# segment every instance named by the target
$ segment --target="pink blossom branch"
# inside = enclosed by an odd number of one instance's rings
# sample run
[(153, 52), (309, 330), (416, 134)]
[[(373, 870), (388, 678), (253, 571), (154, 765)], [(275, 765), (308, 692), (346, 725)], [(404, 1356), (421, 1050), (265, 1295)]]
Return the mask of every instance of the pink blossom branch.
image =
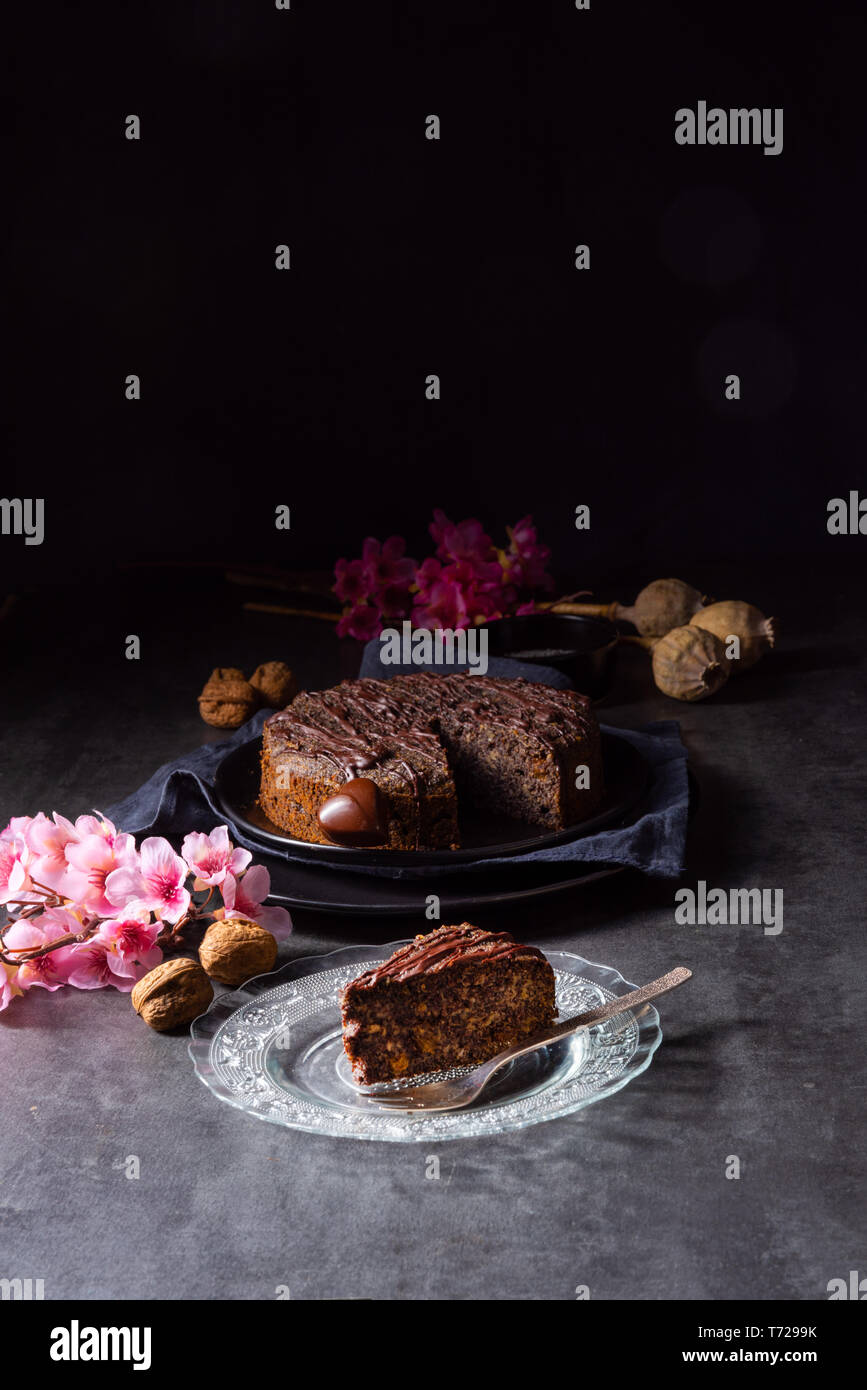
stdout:
[[(112, 983), (123, 989), (129, 976), (116, 970), (113, 955), (140, 970), (148, 970), (165, 954), (190, 953), (195, 957), (202, 935), (227, 900), (250, 915), (292, 929), (285, 909), (264, 906), (271, 887), (267, 868), (256, 864), (244, 890), (238, 889), (253, 856), (230, 842), (226, 826), (216, 826), (208, 835), (196, 830), (185, 836), (182, 855), (163, 837), (148, 837), (138, 849), (132, 836), (119, 831), (98, 812), (78, 818), (74, 825), (56, 813), (51, 820), (40, 812), (36, 817), (14, 817), (0, 834), (0, 893), (17, 892), (0, 905), (0, 1011), (34, 984), (75, 984), (84, 989)], [(68, 864), (62, 893), (34, 876), (42, 871), (54, 876), (61, 858)], [(45, 971), (39, 961), (59, 951), (60, 955)], [(108, 975), (109, 963), (117, 978)]]
[(0, 960), (11, 965), (20, 965), (45, 956), (63, 947), (84, 942), (94, 935), (99, 925), (98, 920), (86, 925), (78, 933), (69, 933), (47, 944), (27, 947), (8, 947), (5, 942), (5, 933), (14, 922), (23, 918), (11, 918), (0, 930)]

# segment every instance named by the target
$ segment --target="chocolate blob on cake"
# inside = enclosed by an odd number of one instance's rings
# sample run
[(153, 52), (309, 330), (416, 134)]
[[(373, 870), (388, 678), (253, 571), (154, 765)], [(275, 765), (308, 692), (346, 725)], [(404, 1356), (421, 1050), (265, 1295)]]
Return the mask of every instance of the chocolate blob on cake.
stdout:
[(446, 849), (459, 847), (458, 810), (459, 800), (542, 829), (560, 830), (591, 816), (603, 797), (600, 731), (586, 696), (518, 679), (420, 673), (384, 681), (366, 678), (345, 682), (329, 690), (301, 693), (288, 708), (271, 716), (264, 725), (259, 803), (272, 822), (295, 838), (350, 847), (379, 846), (394, 849)]
[(341, 1004), (344, 1048), (356, 1083), (366, 1085), (482, 1062), (545, 1028), (556, 1016), (554, 969), (539, 949), (517, 943), (507, 932), (493, 933), (466, 924), (442, 927), (401, 947), (388, 960), (358, 976), (343, 989)]

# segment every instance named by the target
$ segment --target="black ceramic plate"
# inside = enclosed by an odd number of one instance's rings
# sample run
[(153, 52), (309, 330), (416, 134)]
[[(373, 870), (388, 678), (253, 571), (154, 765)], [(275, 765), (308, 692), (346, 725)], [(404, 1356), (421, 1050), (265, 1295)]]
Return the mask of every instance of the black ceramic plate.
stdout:
[[(431, 879), (417, 878), (409, 880), (364, 874), (324, 872), (322, 864), (286, 863), (271, 859), (272, 890), (268, 900), (292, 908), (358, 917), (360, 921), (370, 915), (424, 919)], [(471, 873), (437, 875), (436, 886), (442, 920), (468, 918), (474, 910), (518, 903), (529, 903), (572, 890), (578, 890), (600, 880), (626, 872), (625, 866), (592, 864), (516, 864), (500, 864)], [(690, 772), (690, 821), (695, 813), (699, 799), (698, 788)], [(635, 808), (623, 818), (628, 822), (641, 812)]]
[[(373, 875), (323, 872), (323, 865), (281, 864), (269, 862), (273, 888), (267, 902), (289, 908), (343, 915), (414, 917), (423, 923), (431, 885), (427, 879), (397, 880)], [(463, 919), (475, 909), (536, 900), (571, 889), (577, 889), (607, 877), (625, 872), (624, 865), (569, 865), (519, 866), (480, 873), (437, 877), (436, 886), (442, 921)], [(418, 931), (437, 925), (431, 922)]]
[(531, 852), (591, 834), (625, 817), (644, 795), (650, 779), (650, 768), (642, 755), (630, 742), (613, 732), (602, 731), (602, 752), (606, 791), (600, 810), (593, 817), (563, 831), (543, 833), (520, 822), (468, 815), (461, 817), (461, 850), (411, 851), (348, 848), (311, 843), (291, 838), (274, 826), (257, 805), (260, 770), (261, 737), (230, 752), (219, 766), (215, 778), (215, 796), (229, 819), (262, 847), (291, 852), (296, 858), (340, 868), (368, 867), (443, 866)]

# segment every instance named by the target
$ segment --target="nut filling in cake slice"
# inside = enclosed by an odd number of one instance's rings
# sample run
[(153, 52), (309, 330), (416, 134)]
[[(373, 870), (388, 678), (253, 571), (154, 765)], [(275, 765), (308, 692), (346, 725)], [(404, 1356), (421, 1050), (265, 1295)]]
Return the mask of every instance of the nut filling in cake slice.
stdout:
[(405, 945), (383, 963), (363, 973), (344, 988), (341, 1000), (344, 1045), (356, 1083), (367, 1085), (468, 1064), (478, 1064), (546, 1027), (556, 1016), (554, 969), (539, 949), (516, 942), (507, 932), (493, 933), (466, 924), (442, 927)]

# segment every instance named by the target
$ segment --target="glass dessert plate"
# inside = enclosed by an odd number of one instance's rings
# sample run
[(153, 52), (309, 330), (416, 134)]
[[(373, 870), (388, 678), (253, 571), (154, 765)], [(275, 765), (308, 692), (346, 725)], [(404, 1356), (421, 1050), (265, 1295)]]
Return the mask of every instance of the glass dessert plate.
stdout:
[[(388, 958), (405, 940), (381, 946), (357, 946), (299, 960), (217, 998), (206, 1013), (192, 1023), (189, 1051), (199, 1078), (222, 1100), (258, 1118), (286, 1127), (338, 1137), (397, 1142), (437, 1141), (497, 1134), (570, 1114), (621, 1089), (646, 1068), (662, 1038), (657, 1010), (647, 1005), (638, 1018), (631, 1011), (511, 1062), (472, 1107), (451, 1113), (395, 1112), (360, 1094), (353, 1082), (342, 1045), (339, 996), (344, 985), (364, 970)], [(557, 1003), (561, 1019), (576, 1014), (634, 988), (615, 969), (586, 961), (572, 952), (544, 949), (555, 973)], [(457, 1073), (431, 1073), (430, 1081)]]

